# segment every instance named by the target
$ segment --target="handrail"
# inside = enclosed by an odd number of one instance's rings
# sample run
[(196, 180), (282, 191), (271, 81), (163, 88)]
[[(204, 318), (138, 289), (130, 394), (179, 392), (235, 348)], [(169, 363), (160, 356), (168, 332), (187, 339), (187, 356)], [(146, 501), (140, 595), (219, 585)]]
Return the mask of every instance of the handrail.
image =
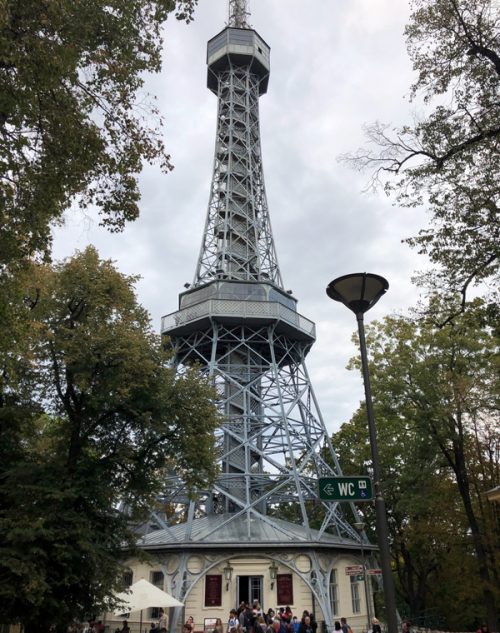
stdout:
[(305, 332), (310, 336), (315, 337), (315, 324), (295, 311), (277, 302), (219, 299), (209, 299), (164, 316), (161, 321), (161, 332), (166, 334), (170, 330), (180, 326), (205, 317), (223, 317), (262, 318), (279, 319)]

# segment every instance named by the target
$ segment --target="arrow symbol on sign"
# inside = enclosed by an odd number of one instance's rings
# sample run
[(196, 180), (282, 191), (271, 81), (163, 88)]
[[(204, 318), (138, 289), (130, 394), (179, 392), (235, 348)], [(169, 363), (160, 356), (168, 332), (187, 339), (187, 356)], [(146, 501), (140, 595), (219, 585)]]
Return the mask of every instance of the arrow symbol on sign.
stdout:
[(335, 491), (335, 487), (330, 484), (328, 484), (324, 486), (324, 492), (325, 492), (329, 495), (333, 494)]

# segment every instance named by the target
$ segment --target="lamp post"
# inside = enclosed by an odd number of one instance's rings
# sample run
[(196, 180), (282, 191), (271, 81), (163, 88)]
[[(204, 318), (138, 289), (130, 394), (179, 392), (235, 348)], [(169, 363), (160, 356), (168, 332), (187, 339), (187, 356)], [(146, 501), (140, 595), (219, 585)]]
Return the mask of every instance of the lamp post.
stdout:
[(328, 286), (326, 292), (331, 299), (341, 302), (349, 308), (356, 316), (358, 327), (368, 424), (374, 483), (377, 537), (380, 554), (384, 591), (384, 596), (388, 633), (398, 633), (398, 624), (394, 585), (391, 568), (388, 535), (388, 528), (385, 503), (380, 486), (380, 474), (377, 437), (374, 416), (368, 368), (368, 363), (364, 327), (364, 315), (380, 298), (387, 290), (389, 286), (388, 282), (382, 276), (366, 273), (357, 273), (343, 276), (333, 280)]

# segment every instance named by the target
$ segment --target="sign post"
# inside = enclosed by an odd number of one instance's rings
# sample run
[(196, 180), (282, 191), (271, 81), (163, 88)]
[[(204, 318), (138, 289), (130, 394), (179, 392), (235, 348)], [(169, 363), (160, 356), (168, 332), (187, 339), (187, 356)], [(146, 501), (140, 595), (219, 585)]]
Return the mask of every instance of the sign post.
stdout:
[(318, 482), (319, 486), (319, 499), (326, 501), (368, 501), (373, 498), (372, 483), (370, 477), (359, 476), (354, 477), (335, 477), (319, 478)]

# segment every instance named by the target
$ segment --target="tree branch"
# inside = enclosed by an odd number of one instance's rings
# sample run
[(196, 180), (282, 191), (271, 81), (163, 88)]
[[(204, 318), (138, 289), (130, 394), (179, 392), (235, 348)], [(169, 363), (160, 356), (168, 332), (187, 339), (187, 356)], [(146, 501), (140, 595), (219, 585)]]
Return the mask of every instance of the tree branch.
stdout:
[(461, 298), (462, 296), (459, 309), (453, 312), (443, 321), (434, 321), (435, 326), (441, 329), (448, 324), (453, 322), (455, 318), (465, 312), (467, 303), (467, 292), (470, 285), (481, 271), (494, 262), (499, 259), (499, 255), (495, 253), (491, 255), (485, 262), (475, 268), (466, 279), (464, 284), (460, 290)]
[(490, 60), (495, 68), (496, 73), (500, 76), (500, 56), (493, 50), (476, 42), (473, 37), (465, 20), (457, 5), (456, 0), (449, 0), (466, 37), (469, 42), (471, 47), (468, 52), (469, 55), (479, 54)]

